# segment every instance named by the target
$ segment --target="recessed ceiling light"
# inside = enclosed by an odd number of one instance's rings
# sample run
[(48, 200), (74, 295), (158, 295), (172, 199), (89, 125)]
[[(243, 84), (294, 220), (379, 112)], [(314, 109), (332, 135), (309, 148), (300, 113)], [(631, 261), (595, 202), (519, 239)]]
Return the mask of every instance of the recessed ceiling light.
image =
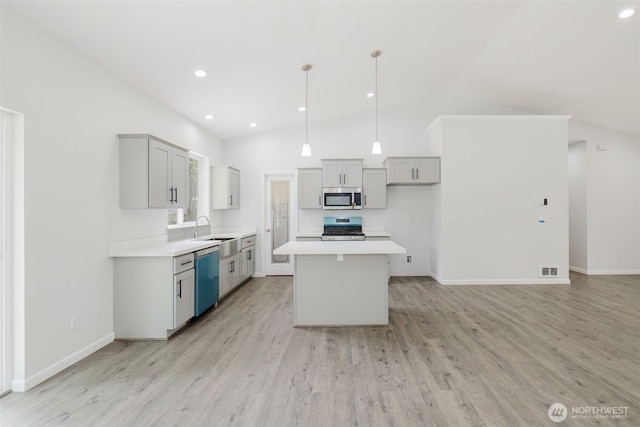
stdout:
[(257, 123), (255, 122), (253, 122), (248, 125), (251, 127), (256, 127), (257, 125)]
[(205, 116), (205, 119), (210, 120), (214, 119), (215, 117), (214, 115), (210, 114), (209, 114)]
[(635, 12), (634, 9), (625, 9), (619, 14), (619, 18), (624, 19), (628, 18), (634, 15)]
[(374, 92), (370, 92), (365, 95), (369, 98), (374, 97), (375, 95), (375, 93)]
[(205, 77), (207, 75), (206, 71), (202, 70), (198, 70), (193, 74), (198, 77)]
[(300, 106), (298, 109), (298, 111), (302, 112), (306, 111), (306, 107), (304, 106)]

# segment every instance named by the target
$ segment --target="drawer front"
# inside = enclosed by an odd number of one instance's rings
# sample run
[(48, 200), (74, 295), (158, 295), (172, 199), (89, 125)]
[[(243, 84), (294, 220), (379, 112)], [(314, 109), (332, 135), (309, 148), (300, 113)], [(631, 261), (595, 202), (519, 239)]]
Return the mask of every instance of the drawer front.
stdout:
[(247, 247), (251, 246), (255, 244), (255, 236), (250, 236), (242, 239), (241, 248), (243, 249)]
[(194, 253), (189, 253), (178, 257), (174, 257), (174, 275), (190, 269), (194, 268)]

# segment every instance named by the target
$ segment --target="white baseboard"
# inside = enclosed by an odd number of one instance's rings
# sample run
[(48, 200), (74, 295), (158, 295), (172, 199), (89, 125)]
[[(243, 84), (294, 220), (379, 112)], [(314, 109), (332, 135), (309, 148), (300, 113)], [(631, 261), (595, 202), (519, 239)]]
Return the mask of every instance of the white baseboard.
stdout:
[(580, 268), (570, 266), (568, 270), (572, 271), (587, 275), (640, 275), (640, 270), (587, 270)]
[(553, 279), (475, 279), (453, 280), (445, 280), (432, 273), (432, 277), (441, 285), (534, 285), (547, 284), (559, 285), (570, 284), (570, 279), (563, 279), (559, 278)]
[(640, 275), (640, 270), (587, 270), (587, 274), (590, 275)]
[(13, 379), (11, 383), (11, 390), (17, 392), (24, 392), (39, 384), (55, 375), (70, 366), (74, 364), (103, 347), (114, 341), (115, 335), (113, 332), (94, 342), (57, 362), (26, 379)]

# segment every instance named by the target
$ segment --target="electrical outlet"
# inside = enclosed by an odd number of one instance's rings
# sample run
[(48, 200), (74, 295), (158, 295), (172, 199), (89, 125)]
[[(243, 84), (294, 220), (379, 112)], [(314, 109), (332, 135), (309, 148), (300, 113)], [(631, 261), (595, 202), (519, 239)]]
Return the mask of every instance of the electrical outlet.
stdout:
[(78, 329), (79, 325), (79, 315), (75, 315), (71, 317), (70, 326), (71, 331)]
[(412, 257), (411, 255), (407, 255), (407, 263), (412, 263)]

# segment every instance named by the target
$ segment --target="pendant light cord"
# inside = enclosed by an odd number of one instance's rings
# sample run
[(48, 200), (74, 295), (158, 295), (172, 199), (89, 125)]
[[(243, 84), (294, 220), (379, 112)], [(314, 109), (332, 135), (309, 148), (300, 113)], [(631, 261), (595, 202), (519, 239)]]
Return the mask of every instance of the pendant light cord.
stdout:
[(306, 81), (305, 90), (306, 95), (305, 98), (305, 143), (308, 143), (308, 72), (310, 67), (306, 69), (305, 70), (305, 77)]
[(374, 51), (370, 54), (375, 60), (375, 87), (374, 91), (375, 95), (375, 141), (378, 142), (378, 96), (379, 98), (378, 89), (378, 57), (383, 53), (379, 50)]

